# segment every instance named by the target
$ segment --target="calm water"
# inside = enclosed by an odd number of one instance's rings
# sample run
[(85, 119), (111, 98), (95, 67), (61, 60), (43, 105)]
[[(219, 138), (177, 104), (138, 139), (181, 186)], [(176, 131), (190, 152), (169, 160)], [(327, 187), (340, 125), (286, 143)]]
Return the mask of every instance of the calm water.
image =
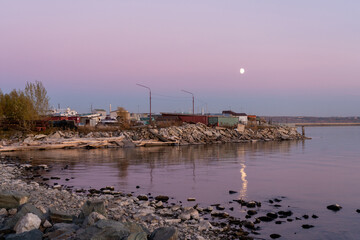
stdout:
[[(312, 140), (301, 141), (214, 145), (210, 146), (197, 146), (125, 149), (89, 150), (65, 150), (12, 153), (26, 160), (32, 159), (32, 164), (52, 163), (53, 168), (49, 176), (62, 177), (57, 183), (83, 188), (99, 188), (112, 185), (119, 191), (141, 194), (152, 193), (152, 195), (164, 194), (174, 198), (173, 202), (182, 201), (184, 205), (195, 205), (185, 201), (189, 197), (195, 197), (201, 206), (219, 203), (228, 208), (233, 206), (235, 211), (225, 210), (233, 215), (243, 218), (247, 209), (229, 201), (240, 198), (262, 202), (259, 216), (269, 211), (290, 210), (294, 212), (293, 218), (309, 214), (310, 219), (288, 222), (278, 225), (273, 222), (260, 224), (260, 237), (268, 240), (271, 233), (280, 233), (284, 239), (360, 239), (360, 215), (354, 211), (360, 207), (360, 189), (358, 185), (360, 181), (360, 127), (315, 127), (306, 129), (306, 133)], [(283, 197), (282, 207), (276, 209), (266, 200)], [(336, 203), (344, 207), (337, 214), (327, 210), (325, 206)], [(306, 230), (301, 228), (301, 224), (313, 224), (314, 228)], [(236, 190), (237, 194), (229, 195), (228, 190)], [(311, 214), (319, 215), (319, 219), (311, 219)], [(70, 165), (67, 170), (61, 170), (66, 164)], [(75, 177), (68, 182), (63, 179)]]

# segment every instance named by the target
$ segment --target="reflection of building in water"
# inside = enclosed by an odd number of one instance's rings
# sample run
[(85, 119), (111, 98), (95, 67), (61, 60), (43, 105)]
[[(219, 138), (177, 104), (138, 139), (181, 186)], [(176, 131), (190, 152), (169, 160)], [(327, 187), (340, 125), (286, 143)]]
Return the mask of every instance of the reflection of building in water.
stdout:
[(240, 199), (242, 199), (246, 198), (247, 194), (247, 187), (248, 183), (247, 178), (246, 180), (247, 175), (245, 171), (246, 165), (243, 163), (239, 164), (241, 165), (240, 174), (241, 174), (242, 186), (240, 192)]

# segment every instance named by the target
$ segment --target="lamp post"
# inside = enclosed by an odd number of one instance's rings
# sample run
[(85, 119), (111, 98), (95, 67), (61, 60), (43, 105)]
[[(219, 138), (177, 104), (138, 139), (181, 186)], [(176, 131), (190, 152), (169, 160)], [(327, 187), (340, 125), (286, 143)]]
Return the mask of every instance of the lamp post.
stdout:
[(151, 107), (151, 89), (149, 87), (139, 84), (135, 84), (141, 87), (145, 88), (149, 90), (149, 95), (150, 109), (149, 118), (149, 122), (150, 126), (152, 124), (152, 120)]
[(194, 114), (194, 94), (190, 92), (185, 90), (180, 90), (184, 92), (192, 95), (192, 99), (193, 111), (193, 116)]

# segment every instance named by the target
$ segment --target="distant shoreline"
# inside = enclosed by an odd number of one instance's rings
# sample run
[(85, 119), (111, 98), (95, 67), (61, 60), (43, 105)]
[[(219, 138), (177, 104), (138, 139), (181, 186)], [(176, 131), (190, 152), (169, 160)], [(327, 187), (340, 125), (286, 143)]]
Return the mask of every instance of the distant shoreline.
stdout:
[(300, 127), (304, 126), (309, 127), (315, 126), (313, 127), (320, 126), (360, 126), (360, 123), (294, 123), (296, 127)]

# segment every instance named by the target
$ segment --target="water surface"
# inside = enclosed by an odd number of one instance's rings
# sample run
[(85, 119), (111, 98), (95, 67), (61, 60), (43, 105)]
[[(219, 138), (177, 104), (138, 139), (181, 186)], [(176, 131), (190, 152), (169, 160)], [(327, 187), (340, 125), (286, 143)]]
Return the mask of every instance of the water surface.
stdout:
[[(259, 210), (259, 216), (269, 211), (290, 210), (294, 212), (292, 218), (310, 215), (310, 219), (288, 222), (278, 225), (272, 223), (261, 223), (260, 237), (268, 240), (271, 233), (280, 233), (283, 239), (360, 239), (360, 215), (355, 210), (360, 208), (360, 191), (357, 185), (360, 181), (360, 127), (306, 127), (306, 133), (313, 140), (277, 142), (263, 142), (243, 144), (228, 144), (201, 146), (163, 147), (126, 149), (63, 150), (10, 153), (21, 157), (24, 161), (32, 159), (33, 164), (51, 163), (53, 167), (49, 175), (61, 177), (58, 183), (83, 188), (99, 188), (107, 186), (115, 186), (116, 190), (138, 194), (167, 195), (174, 198), (173, 202), (181, 201), (186, 205), (195, 205), (185, 201), (189, 197), (194, 197), (201, 206), (219, 203), (227, 207), (226, 211), (235, 216), (244, 218), (246, 210), (230, 200), (240, 199), (261, 201), (263, 206)], [(336, 203), (344, 207), (337, 213), (327, 210), (325, 206)], [(267, 200), (281, 197), (280, 208), (276, 209)], [(313, 224), (314, 228), (306, 230), (301, 228), (301, 224)], [(237, 194), (229, 195), (229, 190), (237, 191)], [(319, 219), (311, 219), (312, 214), (318, 215)], [(61, 170), (65, 165), (69, 165), (68, 169)], [(229, 211), (229, 207), (234, 207), (234, 211)], [(67, 182), (65, 178), (74, 178)]]

